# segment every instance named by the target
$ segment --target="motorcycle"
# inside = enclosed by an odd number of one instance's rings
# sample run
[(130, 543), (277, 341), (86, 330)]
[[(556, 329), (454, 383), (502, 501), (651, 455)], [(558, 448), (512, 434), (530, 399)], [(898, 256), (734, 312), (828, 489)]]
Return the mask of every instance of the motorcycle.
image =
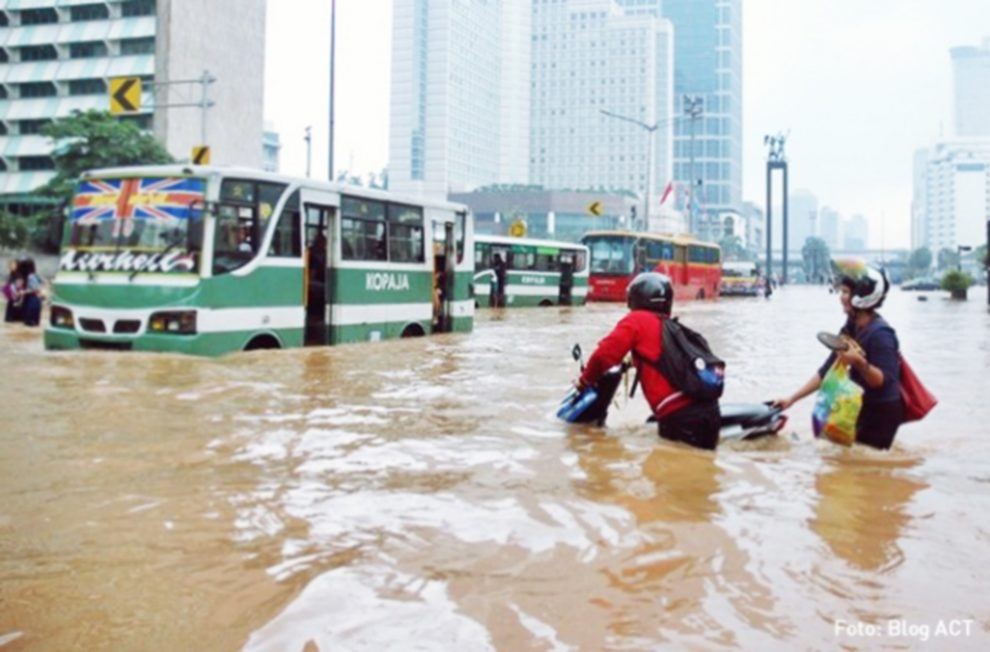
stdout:
[[(573, 387), (562, 402), (557, 414), (558, 418), (571, 423), (586, 423), (603, 426), (607, 418), (609, 408), (621, 381), (629, 366), (625, 361), (607, 370), (593, 386), (579, 390)], [(721, 422), (720, 429), (720, 442), (750, 440), (778, 434), (786, 424), (787, 418), (780, 409), (768, 403), (720, 403)], [(579, 363), (581, 371), (585, 370), (580, 344), (575, 344), (572, 350), (572, 357)], [(656, 416), (651, 416), (646, 423), (656, 423)]]

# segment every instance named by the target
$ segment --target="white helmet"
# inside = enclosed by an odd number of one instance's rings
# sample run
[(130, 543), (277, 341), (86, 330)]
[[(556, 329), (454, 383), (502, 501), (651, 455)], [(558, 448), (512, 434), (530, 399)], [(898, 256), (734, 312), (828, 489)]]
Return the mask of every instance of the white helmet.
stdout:
[(877, 308), (881, 306), (891, 285), (884, 271), (857, 259), (840, 259), (831, 261), (834, 273), (839, 284), (849, 287), (851, 292), (851, 305), (855, 308), (864, 310)]

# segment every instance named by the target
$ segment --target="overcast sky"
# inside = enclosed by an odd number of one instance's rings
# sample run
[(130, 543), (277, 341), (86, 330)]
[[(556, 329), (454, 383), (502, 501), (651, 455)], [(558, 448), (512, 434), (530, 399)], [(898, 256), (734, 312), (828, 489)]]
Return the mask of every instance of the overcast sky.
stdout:
[[(913, 151), (951, 132), (951, 69), (948, 48), (958, 45), (978, 45), (990, 32), (989, 0), (743, 0), (744, 198), (765, 204), (763, 134), (790, 130), (786, 151), (790, 167), (790, 187), (811, 189), (821, 204), (833, 207), (846, 217), (860, 212), (870, 221), (871, 246), (908, 246)], [(305, 126), (313, 126), (312, 176), (326, 176), (330, 0), (268, 0), (264, 114), (282, 138), (281, 166), (284, 173), (304, 175), (306, 167)], [(347, 168), (363, 176), (388, 165), (391, 0), (337, 0), (335, 169)]]

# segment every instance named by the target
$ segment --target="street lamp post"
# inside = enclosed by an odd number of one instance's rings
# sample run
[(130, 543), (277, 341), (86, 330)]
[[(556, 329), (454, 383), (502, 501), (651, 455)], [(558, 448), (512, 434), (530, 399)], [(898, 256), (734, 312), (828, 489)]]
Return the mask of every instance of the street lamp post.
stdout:
[(957, 270), (961, 272), (962, 270), (961, 261), (962, 253), (971, 251), (973, 247), (964, 245), (957, 245)]
[(644, 201), (643, 230), (645, 231), (649, 227), (650, 209), (650, 188), (652, 180), (653, 162), (653, 152), (654, 134), (660, 125), (658, 121), (651, 125), (636, 119), (618, 114), (605, 110), (599, 111), (606, 116), (632, 123), (644, 129), (647, 133), (647, 166), (644, 196)]
[(304, 139), (306, 143), (307, 152), (306, 167), (306, 176), (308, 179), (311, 175), (311, 147), (312, 135), (311, 137), (312, 127), (308, 125), (305, 129), (305, 134)]
[(335, 43), (336, 39), (335, 18), (335, 0), (331, 0), (330, 41), (329, 68), (329, 127), (328, 160), (328, 180), (334, 181), (334, 97), (335, 73)]
[(694, 196), (697, 189), (697, 180), (695, 176), (695, 120), (703, 114), (703, 98), (700, 96), (694, 96), (684, 95), (684, 113), (689, 117), (691, 126), (690, 141), (689, 173), (690, 177), (688, 203), (688, 214), (689, 218), (688, 229), (689, 233), (694, 234)]

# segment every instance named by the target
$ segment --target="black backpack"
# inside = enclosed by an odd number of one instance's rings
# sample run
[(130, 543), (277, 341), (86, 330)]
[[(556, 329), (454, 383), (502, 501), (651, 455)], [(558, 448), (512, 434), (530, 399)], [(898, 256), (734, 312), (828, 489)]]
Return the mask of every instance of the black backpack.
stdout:
[(674, 388), (699, 401), (707, 401), (716, 400), (723, 395), (725, 362), (712, 353), (706, 339), (702, 335), (682, 324), (675, 318), (661, 319), (662, 352), (659, 360), (649, 360), (636, 354), (637, 357), (650, 364), (660, 372)]

